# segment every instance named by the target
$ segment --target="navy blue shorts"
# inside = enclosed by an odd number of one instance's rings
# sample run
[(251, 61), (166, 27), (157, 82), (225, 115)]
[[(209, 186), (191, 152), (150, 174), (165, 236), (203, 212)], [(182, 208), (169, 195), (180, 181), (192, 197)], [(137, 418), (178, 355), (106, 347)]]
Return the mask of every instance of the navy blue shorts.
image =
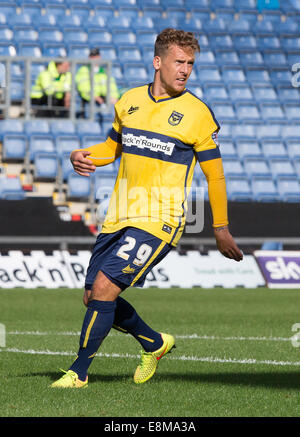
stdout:
[(85, 289), (89, 290), (91, 289), (97, 274), (101, 270), (112, 282), (123, 290), (130, 286), (134, 286), (143, 287), (146, 276), (156, 264), (160, 262), (169, 252), (172, 248), (172, 246), (147, 232), (137, 228), (131, 227), (127, 227), (115, 233), (100, 233), (97, 238), (88, 267), (85, 283)]

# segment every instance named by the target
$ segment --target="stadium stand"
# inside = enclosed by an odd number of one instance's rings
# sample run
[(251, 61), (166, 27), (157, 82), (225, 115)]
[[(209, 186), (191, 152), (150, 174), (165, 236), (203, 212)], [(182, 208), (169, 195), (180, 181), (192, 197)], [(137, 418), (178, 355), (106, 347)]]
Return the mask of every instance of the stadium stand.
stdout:
[[(229, 200), (259, 202), (300, 202), (300, 88), (291, 68), (300, 60), (300, 2), (293, 0), (280, 1), (279, 9), (258, 9), (256, 0), (144, 0), (67, 0), (63, 1), (43, 0), (39, 2), (17, 0), (8, 2), (0, 1), (0, 56), (8, 56), (16, 61), (10, 64), (12, 105), (22, 105), (26, 91), (24, 85), (24, 63), (15, 56), (33, 57), (36, 61), (43, 56), (86, 57), (92, 47), (99, 46), (103, 58), (112, 61), (112, 72), (122, 92), (130, 87), (151, 81), (153, 46), (157, 33), (168, 25), (196, 32), (201, 48), (201, 54), (196, 63), (189, 85), (191, 91), (210, 105), (221, 125), (219, 136), (225, 171)], [(23, 191), (21, 173), (26, 163), (35, 180), (53, 180), (58, 184), (57, 173), (62, 175), (61, 184), (67, 199), (88, 201), (92, 183), (95, 194), (103, 182), (98, 173), (90, 180), (76, 176), (68, 160), (68, 151), (102, 141), (111, 126), (113, 114), (104, 115), (102, 121), (68, 120), (25, 120), (20, 117), (7, 117), (0, 121), (1, 163), (21, 163), (14, 179), (1, 174), (0, 198), (22, 198), (30, 193)], [(32, 66), (31, 84), (45, 65), (36, 63)], [(103, 170), (107, 178), (116, 175), (117, 165)], [(198, 185), (204, 181), (196, 176), (195, 180)]]

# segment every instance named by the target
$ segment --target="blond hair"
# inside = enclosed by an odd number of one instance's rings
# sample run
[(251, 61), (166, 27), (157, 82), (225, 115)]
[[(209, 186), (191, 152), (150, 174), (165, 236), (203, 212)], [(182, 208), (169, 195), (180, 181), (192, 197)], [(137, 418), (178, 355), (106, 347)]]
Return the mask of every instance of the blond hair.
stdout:
[(154, 56), (163, 56), (170, 46), (176, 45), (182, 48), (189, 48), (195, 52), (200, 52), (200, 47), (198, 41), (192, 32), (187, 32), (183, 30), (179, 30), (171, 28), (166, 28), (157, 36), (154, 48)]

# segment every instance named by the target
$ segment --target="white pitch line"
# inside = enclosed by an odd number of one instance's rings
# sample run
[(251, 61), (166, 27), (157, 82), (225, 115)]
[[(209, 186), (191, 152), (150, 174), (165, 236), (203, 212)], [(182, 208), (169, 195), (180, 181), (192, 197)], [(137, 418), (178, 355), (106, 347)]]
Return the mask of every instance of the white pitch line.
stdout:
[[(174, 357), (169, 357), (170, 360), (181, 361), (187, 361), (215, 363), (222, 363), (245, 364), (257, 364), (279, 366), (300, 366), (300, 361), (283, 361), (267, 360), (247, 359), (227, 358), (209, 357), (205, 357), (187, 356), (183, 355), (183, 356)], [(30, 349), (28, 350), (23, 350), (15, 348), (0, 348), (0, 352), (4, 352), (19, 353), (37, 355), (76, 356), (75, 352), (63, 351), (37, 350)], [(122, 358), (139, 359), (140, 355), (125, 354), (111, 353), (100, 353), (96, 354), (97, 357), (114, 358)]]
[[(196, 334), (178, 335), (174, 334), (175, 338), (182, 339), (212, 340), (231, 341), (278, 341), (276, 342), (284, 341), (282, 342), (290, 341), (295, 338), (295, 334), (292, 338), (282, 337), (265, 337), (267, 336), (257, 337), (251, 336), (247, 337), (243, 336), (227, 336), (229, 337), (201, 335)], [(77, 332), (73, 331), (52, 332), (30, 331), (11, 331), (6, 333), (9, 335), (19, 335), (48, 336), (80, 336), (80, 331)], [(109, 336), (122, 336), (122, 333), (110, 333)]]

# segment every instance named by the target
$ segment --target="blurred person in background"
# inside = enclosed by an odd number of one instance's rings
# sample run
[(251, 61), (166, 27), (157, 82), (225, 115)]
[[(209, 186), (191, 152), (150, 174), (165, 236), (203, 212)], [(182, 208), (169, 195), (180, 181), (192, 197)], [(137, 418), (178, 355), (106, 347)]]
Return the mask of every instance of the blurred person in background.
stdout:
[[(76, 88), (81, 98), (83, 110), (83, 115), (86, 104), (90, 102), (91, 94), (91, 78), (90, 69), (93, 69), (94, 77), (93, 75), (94, 87), (93, 92), (96, 105), (99, 106), (105, 104), (106, 102), (108, 91), (108, 76), (105, 70), (102, 66), (95, 63), (93, 66), (85, 65), (81, 66), (75, 76)], [(120, 94), (115, 79), (111, 75), (110, 80), (110, 102), (113, 106), (118, 101)], [(100, 50), (97, 47), (90, 50), (89, 59), (94, 60), (101, 60)]]
[(72, 81), (69, 62), (62, 59), (63, 60), (57, 62), (51, 61), (48, 65), (47, 69), (41, 72), (36, 79), (31, 91), (31, 102), (32, 106), (46, 107), (44, 108), (37, 108), (35, 115), (38, 117), (67, 117), (69, 112), (71, 93), (71, 83)]

